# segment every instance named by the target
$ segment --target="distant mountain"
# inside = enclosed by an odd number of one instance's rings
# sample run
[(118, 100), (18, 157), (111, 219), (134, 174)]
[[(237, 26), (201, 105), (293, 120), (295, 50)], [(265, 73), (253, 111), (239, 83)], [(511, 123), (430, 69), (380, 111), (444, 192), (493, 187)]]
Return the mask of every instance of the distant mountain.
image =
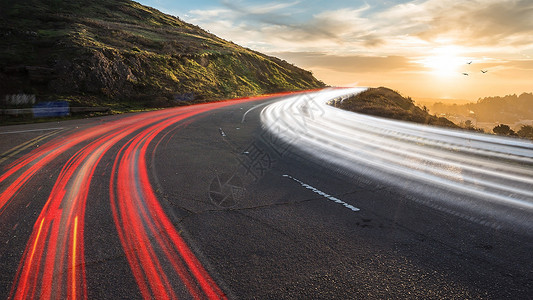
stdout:
[(469, 103), (460, 105), (452, 104), (436, 103), (430, 107), (432, 112), (443, 114), (453, 114), (463, 116), (467, 116), (479, 122), (502, 123), (513, 124), (523, 120), (533, 120), (533, 93), (523, 93), (520, 95), (509, 95), (502, 97), (488, 97), (480, 99), (475, 103)]
[(370, 88), (363, 92), (341, 101), (332, 103), (333, 106), (350, 111), (387, 118), (437, 126), (453, 128), (459, 128), (456, 124), (443, 117), (438, 117), (431, 115), (425, 110), (415, 105), (413, 100), (409, 97), (404, 97), (397, 92), (388, 88), (382, 87), (377, 88)]
[(37, 95), (37, 100), (65, 99), (81, 105), (122, 105), (160, 107), (175, 105), (181, 102), (201, 102), (217, 99), (323, 87), (324, 85), (309, 72), (279, 59), (244, 48), (220, 38), (182, 20), (129, 0), (0, 0), (0, 99), (5, 99), (4, 95), (21, 94)]

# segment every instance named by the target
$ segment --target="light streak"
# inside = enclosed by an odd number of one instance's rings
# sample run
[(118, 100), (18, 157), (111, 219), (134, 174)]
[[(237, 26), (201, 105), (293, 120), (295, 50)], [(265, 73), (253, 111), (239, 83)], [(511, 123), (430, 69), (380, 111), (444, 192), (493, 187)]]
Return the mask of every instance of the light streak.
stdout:
[[(434, 127), (374, 117), (346, 111), (330, 106), (326, 102), (360, 92), (365, 89), (346, 89), (326, 90), (312, 94), (311, 98), (293, 97), (271, 104), (263, 109), (261, 116), (263, 127), (279, 138), (323, 164), (355, 177), (361, 176), (384, 182), (402, 189), (420, 199), (430, 199), (424, 202), (447, 211), (467, 211), (497, 222), (533, 228), (533, 143), (529, 141)], [(318, 117), (309, 116), (305, 108), (315, 105), (323, 113)]]
[[(159, 145), (164, 131), (178, 124), (185, 125), (194, 117), (215, 109), (266, 98), (262, 97), (212, 103), (137, 114), (63, 136), (50, 141), (11, 163), (0, 176), (1, 191), (0, 198), (0, 215), (17, 199), (20, 192), (41, 170), (65, 153), (75, 152), (61, 170), (46, 202), (41, 210), (22, 256), (11, 289), (9, 298), (17, 299), (38, 298), (78, 298), (87, 299), (88, 293), (85, 265), (85, 211), (90, 203), (89, 192), (96, 168), (106, 154), (114, 157), (109, 193), (115, 228), (134, 277), (143, 298), (176, 299), (179, 281), (185, 287), (191, 297), (197, 299), (224, 299), (225, 295), (190, 249), (164, 211), (154, 192), (148, 176), (147, 158), (150, 145)], [(117, 152), (110, 151), (114, 146), (121, 145)]]
[(72, 267), (71, 265), (72, 271), (72, 276), (71, 281), (72, 289), (71, 294), (73, 298), (74, 299), (75, 299), (77, 294), (76, 291), (76, 287), (77, 283), (76, 278), (77, 278), (76, 273), (76, 266), (77, 262), (76, 258), (77, 258), (76, 254), (77, 246), (77, 241), (78, 221), (78, 216), (76, 216), (74, 220), (74, 224), (73, 235), (74, 235), (72, 243), (73, 243), (72, 248)]
[[(36, 236), (34, 240), (32, 249), (28, 260), (28, 264), (32, 264), (37, 248), (39, 242), (43, 226), (45, 219), (43, 218), (40, 223)], [(27, 283), (30, 275), (29, 270), (28, 270), (21, 276), (23, 277), (21, 286), (23, 287), (21, 288), (27, 289), (28, 287)], [(13, 294), (13, 290), (12, 288), (11, 294)], [(21, 291), (24, 293), (27, 291)], [(20, 273), (20, 268), (19, 271)]]
[[(138, 285), (144, 298), (173, 299), (175, 295), (169, 281), (169, 277), (178, 276), (192, 297), (196, 299), (206, 298), (215, 299), (225, 298), (224, 294), (216, 284), (183, 240), (164, 212), (156, 197), (148, 178), (146, 158), (148, 146), (162, 131), (171, 125), (191, 117), (210, 110), (228, 105), (230, 103), (219, 103), (200, 107), (196, 110), (159, 123), (145, 129), (121, 149), (113, 169), (110, 185), (110, 196), (115, 223), (122, 244)], [(163, 256), (156, 256), (155, 252), (163, 252)], [(142, 249), (138, 249), (137, 245), (143, 245)], [(162, 266), (172, 266), (166, 269)]]

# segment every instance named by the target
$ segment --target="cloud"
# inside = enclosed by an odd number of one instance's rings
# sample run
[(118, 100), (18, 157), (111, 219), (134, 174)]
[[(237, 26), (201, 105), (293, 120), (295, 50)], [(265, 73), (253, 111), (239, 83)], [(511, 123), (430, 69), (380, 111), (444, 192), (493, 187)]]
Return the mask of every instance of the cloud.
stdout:
[[(533, 71), (533, 60), (529, 59), (527, 60), (523, 59), (521, 60), (515, 60), (509, 61), (503, 64), (503, 66), (510, 69), (514, 69), (523, 70), (531, 72)], [(533, 72), (529, 74), (533, 75)]]
[(374, 73), (391, 72), (412, 71), (417, 67), (408, 58), (401, 56), (386, 56), (382, 57), (378, 56), (339, 55), (317, 52), (278, 52), (269, 54), (283, 58), (289, 61), (308, 68), (332, 69), (340, 72), (355, 73)]
[[(309, 43), (315, 43), (315, 47), (336, 47), (343, 45), (357, 43), (365, 43), (369, 45), (378, 45), (381, 41), (376, 37), (369, 33), (368, 27), (358, 16), (359, 12), (356, 10), (350, 10), (345, 9), (336, 11), (329, 11), (313, 16), (311, 19), (304, 22), (294, 24), (288, 23), (284, 24), (279, 22), (273, 26), (263, 27), (262, 32), (273, 40), (277, 40), (286, 43), (293, 44), (296, 42), (304, 42), (306, 48)], [(326, 44), (316, 44), (316, 42), (326, 42)]]
[[(272, 1), (257, 5), (245, 0), (225, 1), (219, 8), (202, 11), (198, 10), (190, 11), (187, 21), (197, 24), (224, 38), (250, 48), (282, 58), (301, 67), (312, 70), (321, 79), (330, 84), (341, 84), (357, 81), (365, 85), (381, 85), (405, 88), (410, 94), (434, 97), (433, 93), (457, 97), (473, 97), (488, 88), (505, 90), (508, 86), (521, 91), (529, 87), (533, 69), (533, 14), (533, 0), (415, 0), (382, 8), (368, 0), (366, 5), (355, 7), (346, 1), (348, 6), (310, 13), (307, 2), (299, 0), (290, 2)], [(458, 75), (445, 79), (432, 77), (430, 68), (421, 63), (435, 55), (435, 49), (446, 49), (450, 46), (458, 51), (452, 55), (457, 59), (473, 60), (474, 64), (460, 67), (477, 75), (466, 78), (458, 70)], [(480, 69), (489, 69), (488, 74), (480, 74)]]
[(452, 43), (468, 47), (473, 51), (484, 50), (506, 52), (515, 52), (533, 47), (533, 2), (529, 0), (441, 0), (413, 1), (392, 6), (379, 10), (367, 4), (361, 7), (348, 7), (332, 10), (326, 10), (313, 15), (305, 14), (306, 3), (302, 1), (282, 2), (275, 1), (262, 4), (250, 4), (244, 1), (234, 1), (224, 0), (220, 8), (202, 11), (198, 10), (190, 11), (188, 20), (208, 29), (225, 38), (231, 39), (246, 46), (263, 45), (261, 51), (325, 51), (369, 53), (373, 51), (383, 55), (406, 54), (416, 52), (423, 52), (436, 46)]
[(507, 46), (511, 44), (515, 46), (533, 46), (532, 36), (533, 32), (533, 3), (529, 0), (476, 0), (472, 1), (454, 0), (429, 0), (416, 5), (411, 4), (399, 5), (383, 13), (382, 17), (388, 17), (394, 20), (412, 20), (406, 24), (411, 24), (410, 33), (415, 35), (426, 41), (453, 40), (463, 45), (472, 46)]
[(193, 15), (195, 19), (199, 21), (210, 20), (213, 18), (218, 18), (227, 14), (231, 12), (230, 10), (221, 8), (217, 8), (219, 9), (201, 10), (192, 10), (188, 13), (192, 15)]
[[(357, 8), (347, 8), (323, 12), (313, 15), (295, 17), (301, 9), (302, 4), (298, 1), (285, 3), (274, 2), (258, 5), (247, 5), (241, 1), (235, 2), (224, 1), (224, 8), (204, 11), (196, 10), (188, 12), (191, 17), (187, 21), (198, 24), (224, 37), (235, 41), (246, 46), (254, 45), (259, 41), (271, 45), (271, 49), (257, 49), (261, 50), (298, 50), (302, 48), (314, 48), (325, 47), (329, 49), (337, 48), (341, 45), (360, 44), (364, 47), (375, 47), (382, 44), (382, 40), (372, 33), (371, 26), (361, 15), (371, 7), (367, 5)], [(221, 20), (225, 20), (228, 26), (221, 27)]]
[(228, 1), (226, 0), (222, 2), (224, 6), (229, 8), (234, 11), (240, 12), (241, 14), (249, 16), (252, 15), (266, 15), (274, 13), (277, 13), (282, 10), (298, 5), (301, 2), (299, 1), (280, 3), (274, 2), (257, 5), (246, 5), (241, 1)]

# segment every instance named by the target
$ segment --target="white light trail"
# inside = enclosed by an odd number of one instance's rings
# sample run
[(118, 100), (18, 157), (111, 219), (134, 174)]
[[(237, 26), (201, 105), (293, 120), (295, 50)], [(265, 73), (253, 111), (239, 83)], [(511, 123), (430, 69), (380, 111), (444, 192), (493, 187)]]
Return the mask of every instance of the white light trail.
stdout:
[(424, 202), (447, 211), (451, 210), (481, 214), (482, 223), (495, 222), (511, 222), (533, 229), (533, 143), (529, 141), (449, 129), (374, 117), (346, 111), (330, 106), (326, 102), (362, 92), (364, 88), (330, 89), (303, 95), (296, 95), (268, 106), (261, 112), (261, 120), (266, 129), (297, 149), (306, 153), (321, 163), (349, 172), (355, 176), (363, 175), (409, 191), (412, 195), (425, 196)]

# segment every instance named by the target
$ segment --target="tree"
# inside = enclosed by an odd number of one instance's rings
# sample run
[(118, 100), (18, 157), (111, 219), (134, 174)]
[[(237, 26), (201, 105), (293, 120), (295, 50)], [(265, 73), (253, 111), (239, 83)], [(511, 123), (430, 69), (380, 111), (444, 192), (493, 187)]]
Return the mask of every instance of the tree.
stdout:
[(529, 125), (523, 125), (517, 133), (519, 137), (533, 139), (533, 126)]
[(462, 122), (460, 127), (461, 127), (467, 130), (483, 133), (484, 131), (484, 130), (480, 128), (476, 128), (473, 124), (471, 120), (466, 120), (463, 124)]
[(506, 135), (515, 136), (516, 134), (508, 125), (504, 124), (501, 124), (493, 128), (493, 132), (496, 134), (501, 135)]

